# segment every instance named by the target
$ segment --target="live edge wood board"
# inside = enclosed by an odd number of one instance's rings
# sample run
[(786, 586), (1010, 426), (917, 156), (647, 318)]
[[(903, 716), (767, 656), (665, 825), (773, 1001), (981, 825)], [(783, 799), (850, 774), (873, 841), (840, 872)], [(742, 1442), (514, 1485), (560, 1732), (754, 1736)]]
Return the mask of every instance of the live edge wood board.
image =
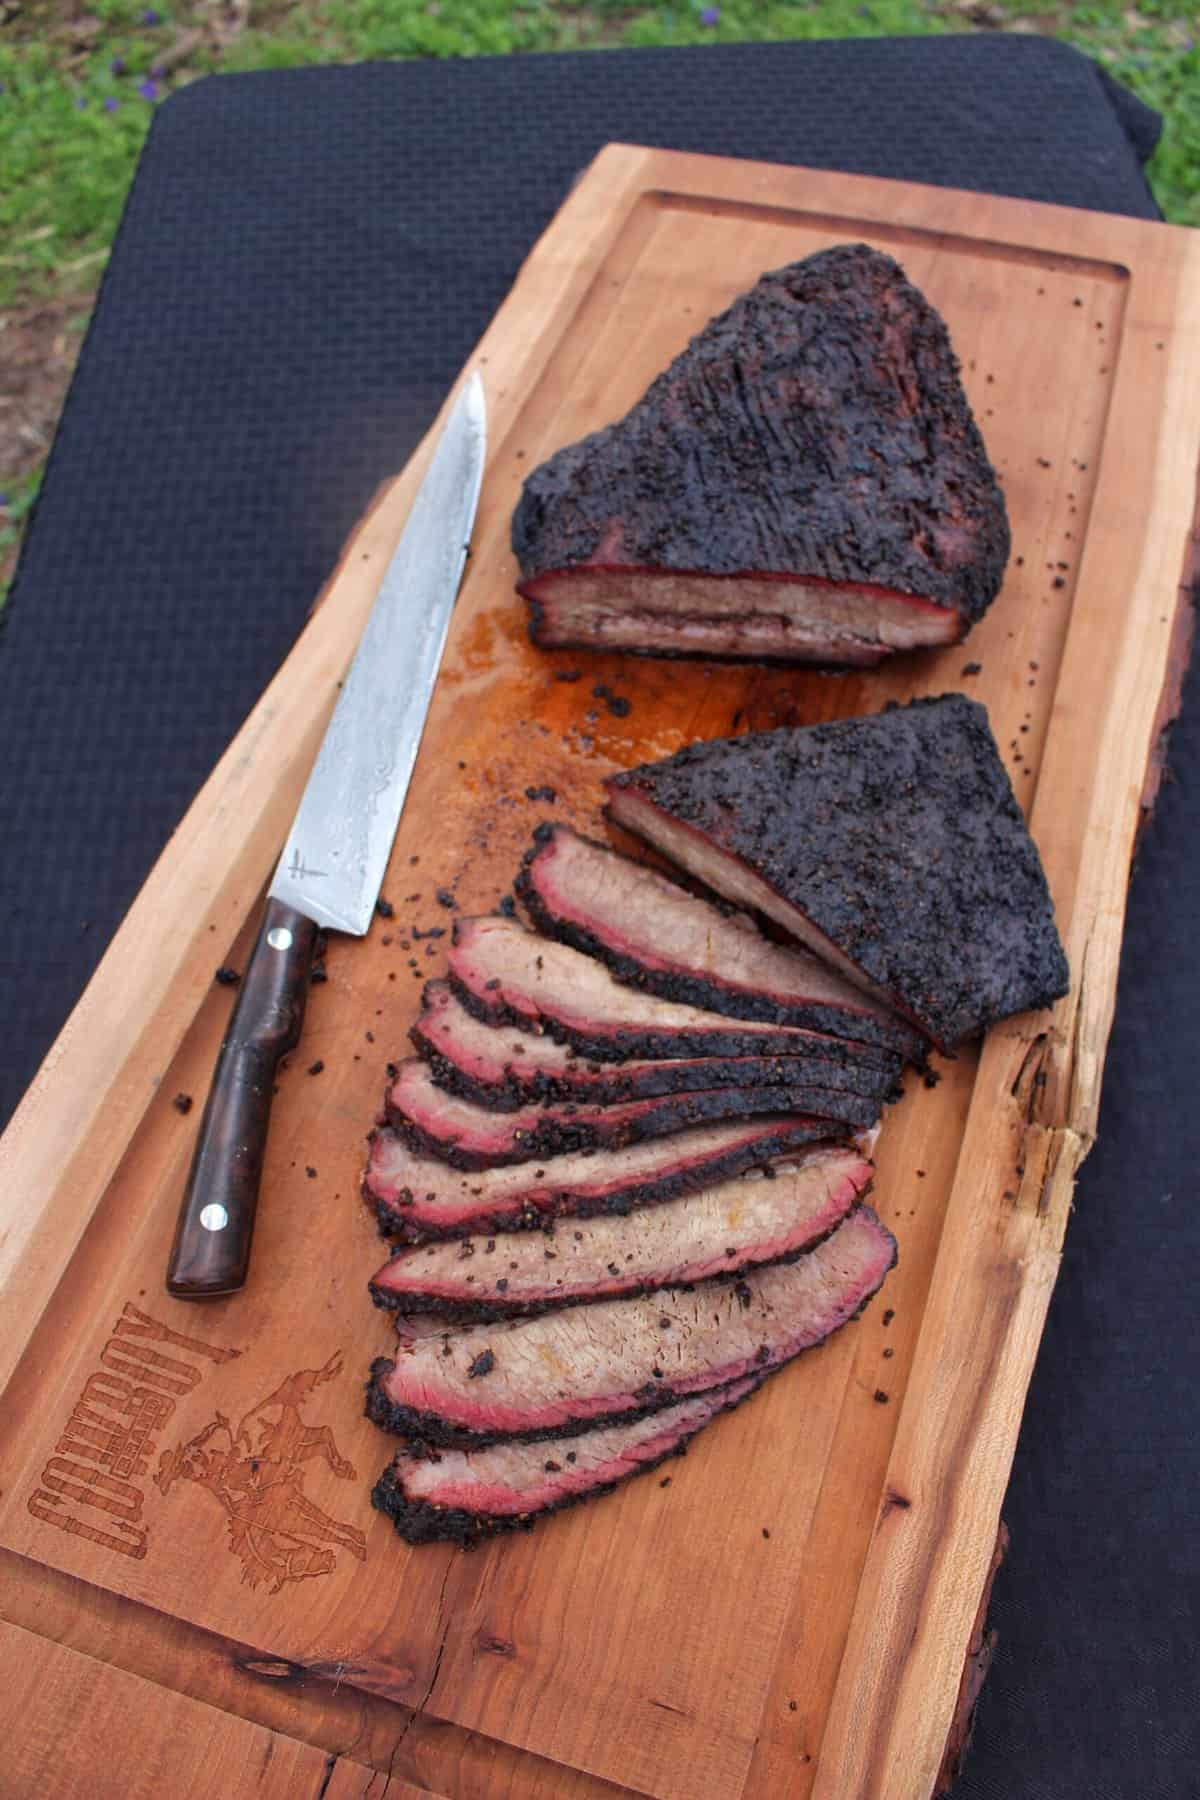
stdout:
[[(449, 1796), (896, 1796), (927, 1795), (940, 1763), (1081, 1159), (1094, 1132), (1132, 846), (1191, 562), (1200, 422), (1200, 237), (1162, 226), (917, 186), (611, 146), (598, 157), (535, 249), (474, 357), (487, 385), (491, 448), (473, 551), (384, 893), (396, 910), (362, 942), (335, 940), (275, 1106), (251, 1283), (241, 1296), (203, 1308), (168, 1300), (161, 1279), (200, 1107), (182, 1115), (174, 1096), (202, 1097), (231, 998), (211, 977), (238, 956), (428, 448), (375, 502), (291, 656), (180, 826), (0, 1145), (0, 1378), (6, 1385), (0, 1458), (1, 1650), (19, 1666), (27, 1633), (90, 1666), (135, 1713), (152, 1694), (237, 1716), (246, 1758), (260, 1732), (293, 1739), (294, 1792), (318, 1792), (335, 1760)], [(889, 1112), (879, 1150), (878, 1205), (902, 1252), (880, 1303), (658, 1474), (477, 1553), (406, 1548), (367, 1501), (389, 1445), (361, 1416), (360, 1382), (390, 1333), (364, 1291), (382, 1248), (357, 1195), (366, 1134), (426, 978), (443, 968), (444, 888), (465, 912), (495, 906), (536, 821), (549, 813), (595, 829), (604, 773), (733, 730), (828, 718), (959, 687), (985, 702), (1047, 868), (1074, 979), (1055, 1012), (1012, 1019)], [(1014, 554), (1002, 595), (965, 646), (849, 676), (533, 651), (514, 589), (507, 526), (523, 475), (546, 452), (620, 414), (694, 331), (762, 272), (832, 243), (861, 238), (894, 254), (946, 318), (1013, 516)], [(597, 683), (629, 699), (629, 716), (612, 715)], [(232, 1769), (224, 1794), (259, 1791)], [(92, 1791), (65, 1763), (63, 1792)]]

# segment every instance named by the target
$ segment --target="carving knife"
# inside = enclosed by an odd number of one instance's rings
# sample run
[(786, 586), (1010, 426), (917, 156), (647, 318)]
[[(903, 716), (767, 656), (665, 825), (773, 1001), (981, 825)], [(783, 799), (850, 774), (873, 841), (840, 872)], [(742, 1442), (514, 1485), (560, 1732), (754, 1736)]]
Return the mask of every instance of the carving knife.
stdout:
[(482, 382), (477, 372), (466, 381), (448, 418), (367, 621), (273, 878), (261, 927), (218, 1058), (184, 1195), (166, 1276), (167, 1291), (179, 1298), (214, 1298), (238, 1291), (246, 1281), (277, 1063), (300, 1038), (314, 945), (321, 927), (363, 936), (370, 925), (411, 777), (464, 565), (481, 485), (486, 445), (486, 411)]

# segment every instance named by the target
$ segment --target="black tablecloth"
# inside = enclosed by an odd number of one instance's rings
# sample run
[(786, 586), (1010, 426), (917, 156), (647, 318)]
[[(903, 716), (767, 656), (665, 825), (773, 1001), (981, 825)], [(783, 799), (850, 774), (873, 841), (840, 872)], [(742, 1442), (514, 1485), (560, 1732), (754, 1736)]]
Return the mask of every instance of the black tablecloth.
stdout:
[[(1158, 121), (1078, 54), (1041, 38), (961, 38), (633, 52), (276, 73), (205, 80), (174, 97), (157, 115), (59, 432), (0, 643), (0, 781), (3, 785), (0, 1121), (12, 1110), (179, 816), (291, 644), (346, 535), (378, 482), (401, 465), (576, 174), (609, 139), (901, 177), (1154, 217), (1142, 166)], [(1198, 1110), (1191, 1093), (1200, 1052), (1200, 973), (1190, 939), (1200, 908), (1200, 720), (1193, 700), (1172, 742), (1173, 773), (1140, 852), (1098, 1146), (1085, 1168), (1005, 1508), (1014, 1543), (992, 1609), (1003, 1643), (986, 1691), (961, 1800), (1176, 1800), (1200, 1791), (1200, 1709), (1196, 1708), (1196, 1382), (1200, 1336), (1190, 1295), (1200, 1235), (1188, 1178)]]

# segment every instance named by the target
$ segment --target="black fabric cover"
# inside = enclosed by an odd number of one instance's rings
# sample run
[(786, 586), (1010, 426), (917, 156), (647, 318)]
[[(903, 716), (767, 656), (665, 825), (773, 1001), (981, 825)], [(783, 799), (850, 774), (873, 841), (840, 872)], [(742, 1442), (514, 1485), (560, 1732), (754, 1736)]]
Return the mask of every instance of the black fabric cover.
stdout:
[[(1156, 212), (1140, 166), (1156, 138), (1157, 119), (1074, 51), (1035, 37), (965, 37), (651, 51), (274, 73), (205, 80), (174, 97), (157, 115), (64, 416), (0, 641), (0, 1016), (0, 1122), (11, 1112), (175, 823), (292, 642), (345, 537), (378, 481), (401, 465), (576, 174), (609, 139), (902, 177), (1146, 216)], [(1200, 976), (1190, 940), (1200, 898), (1195, 829), (1200, 749), (1194, 694), (1135, 882), (1098, 1150), (1086, 1166), (1005, 1509), (1015, 1543), (993, 1605), (1003, 1642), (984, 1700), (962, 1800), (1173, 1800), (1196, 1792), (1200, 1747), (1196, 1693), (1197, 1320), (1189, 1294), (1200, 1238), (1189, 1182), (1200, 1037)]]

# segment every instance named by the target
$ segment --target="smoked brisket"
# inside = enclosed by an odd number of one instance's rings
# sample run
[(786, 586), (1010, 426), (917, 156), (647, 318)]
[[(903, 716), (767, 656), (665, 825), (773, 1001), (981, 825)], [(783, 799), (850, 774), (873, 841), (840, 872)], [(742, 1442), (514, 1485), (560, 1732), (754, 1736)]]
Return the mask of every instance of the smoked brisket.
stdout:
[(418, 1154), (391, 1129), (374, 1132), (362, 1191), (386, 1235), (406, 1243), (541, 1228), (549, 1221), (567, 1217), (586, 1218), (608, 1214), (628, 1215), (635, 1207), (669, 1200), (780, 1162), (801, 1164), (812, 1151), (813, 1131), (808, 1119), (723, 1123), (614, 1150), (583, 1152), (468, 1175), (439, 1160)]
[[(595, 958), (527, 931), (518, 921), (497, 915), (456, 920), (448, 962), (451, 987), (467, 1009), (488, 1023), (516, 1025), (532, 1032), (542, 1031), (596, 1062), (803, 1054), (829, 1047), (812, 1039), (829, 1035), (796, 1027), (731, 1018), (622, 986)], [(908, 1050), (919, 1038), (899, 1020), (887, 1033), (888, 1045)], [(868, 1027), (856, 1021), (855, 1029), (864, 1032)]]
[(584, 1150), (619, 1147), (725, 1120), (768, 1115), (802, 1115), (810, 1120), (814, 1137), (848, 1135), (849, 1129), (870, 1127), (879, 1119), (880, 1099), (813, 1084), (803, 1078), (659, 1096), (607, 1106), (578, 1101), (499, 1112), (477, 1106), (436, 1086), (425, 1061), (413, 1057), (401, 1064), (386, 1098), (387, 1121), (416, 1148), (464, 1170), (481, 1170)]
[(755, 1392), (763, 1378), (753, 1376), (679, 1402), (652, 1414), (566, 1439), (531, 1443), (507, 1442), (480, 1449), (448, 1449), (417, 1454), (417, 1447), (401, 1450), (371, 1492), (374, 1507), (390, 1516), (398, 1533), (411, 1545), (447, 1540), (467, 1549), (495, 1532), (532, 1527), (536, 1520), (580, 1501), (609, 1493), (622, 1481), (654, 1468), (670, 1457), (683, 1455), (690, 1440), (712, 1420)]
[(830, 1234), (869, 1190), (873, 1166), (855, 1150), (833, 1147), (812, 1155), (801, 1168), (768, 1178), (741, 1177), (690, 1196), (618, 1216), (568, 1220), (539, 1232), (476, 1237), (403, 1249), (376, 1273), (370, 1287), (377, 1304), (405, 1313), (435, 1313), (454, 1320), (488, 1320), (535, 1314), (554, 1307), (695, 1284), (713, 1276), (731, 1276), (805, 1253)]
[(908, 1024), (822, 961), (803, 950), (778, 945), (762, 935), (744, 914), (729, 915), (653, 870), (559, 824), (540, 825), (516, 883), (518, 894), (539, 931), (604, 961), (618, 981), (662, 998), (740, 1018), (794, 1026), (891, 1047), (919, 1058), (924, 1046)]
[(423, 1010), (410, 1035), (429, 1066), (435, 1084), (453, 1094), (490, 1110), (509, 1111), (544, 1102), (581, 1102), (609, 1107), (638, 1099), (710, 1089), (802, 1081), (882, 1099), (897, 1097), (901, 1060), (889, 1052), (866, 1050), (833, 1038), (813, 1037), (801, 1053), (788, 1057), (714, 1057), (601, 1064), (580, 1057), (552, 1039), (504, 1026), (492, 1026), (468, 1013), (445, 981), (427, 984)]
[(891, 258), (864, 244), (843, 244), (768, 274), (695, 337), (624, 418), (555, 453), (528, 476), (512, 522), (512, 541), (535, 644), (871, 665), (895, 650), (955, 641), (983, 614), (1000, 588), (1010, 547), (1005, 503), (961, 383), (957, 361), (941, 318)]
[(881, 1284), (896, 1258), (895, 1241), (867, 1205), (859, 1205), (825, 1241), (797, 1260), (749, 1273), (735, 1283), (706, 1282), (691, 1291), (666, 1290), (641, 1298), (611, 1300), (499, 1324), (473, 1326), (399, 1345), (395, 1360), (380, 1358), (372, 1365), (366, 1411), (376, 1424), (431, 1445), (479, 1446), (506, 1438), (533, 1440), (564, 1436), (657, 1411), (674, 1401), (772, 1370), (826, 1337), (859, 1312)]
[(1044, 872), (991, 733), (983, 706), (952, 693), (866, 717), (693, 744), (668, 759), (609, 778), (610, 814), (729, 900), (761, 910), (878, 999), (895, 1006), (944, 1049), (1013, 1013), (1047, 1005), (1067, 992), (1069, 976)]

